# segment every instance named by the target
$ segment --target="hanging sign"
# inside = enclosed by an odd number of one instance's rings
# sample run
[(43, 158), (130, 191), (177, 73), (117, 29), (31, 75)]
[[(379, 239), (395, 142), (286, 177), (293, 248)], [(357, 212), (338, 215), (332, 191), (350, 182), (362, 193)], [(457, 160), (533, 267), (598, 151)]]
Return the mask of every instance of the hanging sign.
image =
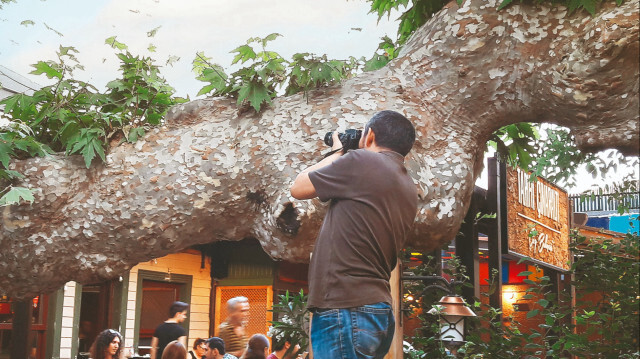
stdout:
[(509, 253), (521, 257), (528, 258), (542, 265), (563, 271), (570, 270), (571, 257), (569, 249), (569, 198), (566, 192), (553, 184), (541, 178), (533, 182), (529, 181), (530, 174), (519, 168), (507, 167), (507, 215), (508, 249)]

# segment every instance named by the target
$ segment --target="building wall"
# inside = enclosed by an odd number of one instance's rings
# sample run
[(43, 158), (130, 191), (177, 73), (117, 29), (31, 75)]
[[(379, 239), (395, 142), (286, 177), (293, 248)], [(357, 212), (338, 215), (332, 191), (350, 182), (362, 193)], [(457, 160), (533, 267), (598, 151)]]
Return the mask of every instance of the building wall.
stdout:
[(624, 234), (631, 233), (640, 234), (640, 215), (636, 213), (635, 214), (621, 215), (612, 215), (600, 217), (589, 217), (586, 223), (586, 226), (600, 228)]
[(189, 275), (193, 277), (192, 283), (189, 316), (188, 346), (191, 347), (196, 338), (209, 338), (210, 298), (211, 291), (210, 264), (208, 257), (205, 262), (205, 268), (201, 268), (201, 252), (189, 250), (184, 252), (169, 255), (150, 261), (140, 263), (131, 269), (129, 277), (126, 323), (125, 342), (127, 346), (134, 343), (135, 315), (137, 292), (138, 270), (144, 270), (167, 273), (169, 269), (172, 274)]
[(63, 305), (62, 312), (61, 336), (60, 345), (60, 359), (72, 359), (72, 347), (74, 331), (74, 320), (76, 297), (76, 282), (68, 282), (64, 287)]
[(632, 215), (615, 216), (611, 216), (609, 224), (609, 230), (626, 234), (627, 233), (631, 233), (640, 234), (640, 215), (636, 214), (630, 214)]

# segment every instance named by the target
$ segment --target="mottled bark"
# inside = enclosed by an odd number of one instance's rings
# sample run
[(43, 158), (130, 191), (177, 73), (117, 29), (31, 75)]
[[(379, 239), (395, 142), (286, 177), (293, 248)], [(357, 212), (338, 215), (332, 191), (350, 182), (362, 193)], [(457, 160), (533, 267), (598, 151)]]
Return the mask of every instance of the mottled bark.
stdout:
[(638, 0), (625, 2), (621, 7), (609, 4), (593, 18), (582, 12), (568, 17), (566, 8), (516, 4), (498, 13), (496, 1), (473, 0), (459, 7), (452, 2), (414, 35), (397, 59), (379, 71), (363, 74), (337, 87), (311, 92), (308, 102), (300, 95), (277, 99), (271, 108), (258, 115), (239, 112), (231, 99), (198, 100), (172, 109), (164, 127), (151, 130), (141, 141), (112, 148), (106, 162), (85, 170), (81, 159), (56, 156), (19, 161), (14, 167), (28, 177), (20, 184), (37, 190), (36, 204), (4, 207), (0, 231), (0, 292), (22, 298), (58, 288), (68, 280), (87, 282), (114, 277), (141, 261), (161, 256), (195, 244), (255, 237), (273, 258), (307, 261), (326, 206), (318, 201), (296, 201), (287, 192), (296, 173), (319, 160), (326, 149), (321, 140), (326, 130), (361, 127), (375, 111), (392, 108), (404, 113), (416, 124), (418, 139), (406, 163), (419, 188), (420, 204), (412, 241), (429, 250), (453, 239), (465, 214), (477, 175), (481, 172), (485, 143), (492, 132), (503, 125), (523, 121), (556, 123), (571, 128), (583, 150), (615, 148), (638, 154)]

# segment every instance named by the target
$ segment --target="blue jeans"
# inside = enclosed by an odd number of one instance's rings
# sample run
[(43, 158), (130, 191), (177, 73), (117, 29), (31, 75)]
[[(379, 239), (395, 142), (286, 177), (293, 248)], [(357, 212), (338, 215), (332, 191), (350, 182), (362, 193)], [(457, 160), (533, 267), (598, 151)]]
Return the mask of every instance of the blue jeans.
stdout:
[(341, 309), (317, 309), (313, 311), (311, 330), (311, 341), (314, 359), (357, 359), (362, 358), (373, 359), (383, 358), (387, 353), (391, 345), (395, 329), (395, 322), (392, 309), (388, 303), (377, 303), (360, 307)]

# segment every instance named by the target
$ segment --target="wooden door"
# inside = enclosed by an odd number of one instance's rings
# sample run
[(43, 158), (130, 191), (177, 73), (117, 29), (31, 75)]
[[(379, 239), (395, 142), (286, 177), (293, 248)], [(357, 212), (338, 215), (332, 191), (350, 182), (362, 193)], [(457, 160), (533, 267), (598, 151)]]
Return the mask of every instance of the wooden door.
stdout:
[[(142, 306), (141, 306), (139, 338), (138, 347), (146, 347), (150, 346), (152, 336), (156, 327), (163, 322), (168, 319), (170, 306), (174, 302), (180, 300), (180, 289), (183, 284), (177, 283), (162, 282), (143, 279), (142, 290)], [(144, 353), (139, 351), (140, 355)]]

